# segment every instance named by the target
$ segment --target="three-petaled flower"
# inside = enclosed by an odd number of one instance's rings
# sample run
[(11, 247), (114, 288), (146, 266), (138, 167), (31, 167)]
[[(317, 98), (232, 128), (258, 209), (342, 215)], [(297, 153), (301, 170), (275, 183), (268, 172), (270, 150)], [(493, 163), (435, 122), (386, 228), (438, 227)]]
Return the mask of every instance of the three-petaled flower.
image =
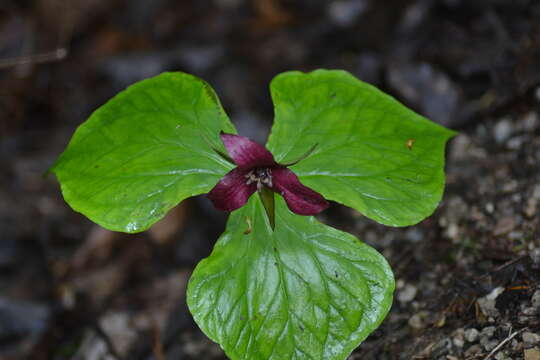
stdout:
[(303, 185), (295, 174), (285, 165), (280, 164), (275, 161), (273, 155), (263, 146), (245, 137), (232, 134), (221, 133), (221, 138), (229, 155), (237, 166), (225, 175), (207, 195), (217, 209), (225, 211), (232, 211), (242, 207), (253, 193), (269, 189), (282, 195), (291, 211), (300, 215), (315, 215), (328, 207), (328, 203), (322, 195)]

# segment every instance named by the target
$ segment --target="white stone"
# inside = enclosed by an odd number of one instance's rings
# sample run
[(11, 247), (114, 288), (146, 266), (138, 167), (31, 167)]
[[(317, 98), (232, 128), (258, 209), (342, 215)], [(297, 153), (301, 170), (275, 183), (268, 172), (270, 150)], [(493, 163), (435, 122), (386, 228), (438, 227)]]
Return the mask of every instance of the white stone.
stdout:
[(533, 131), (537, 127), (538, 121), (538, 114), (535, 112), (531, 111), (526, 114), (525, 115), (523, 119), (523, 126), (524, 130), (529, 131)]
[(421, 329), (425, 328), (426, 325), (425, 320), (425, 313), (423, 312), (419, 312), (411, 317), (408, 322), (409, 326), (410, 326), (415, 329)]
[(494, 349), (499, 343), (499, 341), (495, 340), (489, 340), (482, 343), (481, 341), (481, 343), (482, 345), (486, 351), (490, 351)]
[(417, 288), (410, 284), (408, 284), (404, 286), (404, 288), (398, 293), (397, 297), (398, 301), (405, 303), (412, 301), (415, 297), (417, 293)]
[(540, 199), (540, 184), (536, 184), (533, 191), (532, 197), (537, 198), (535, 199)]
[(497, 143), (504, 143), (510, 136), (513, 130), (513, 126), (511, 121), (510, 119), (506, 117), (502, 119), (495, 125), (494, 130), (494, 137)]
[(479, 332), (476, 328), (471, 328), (466, 330), (465, 331), (465, 335), (464, 333), (465, 338), (467, 341), (472, 343), (477, 341), (480, 333)]
[(536, 290), (531, 299), (532, 306), (538, 309), (540, 309), (540, 290)]
[(503, 287), (495, 287), (488, 295), (484, 296), (489, 300), (496, 300), (498, 296), (504, 292), (505, 288)]
[(494, 334), (496, 330), (496, 327), (494, 326), (489, 326), (482, 329), (481, 334), (482, 337), (486, 337), (489, 338), (493, 337)]
[(457, 347), (459, 348), (463, 348), (464, 344), (464, 341), (463, 340), (458, 338), (454, 338), (453, 340), (453, 344)]
[(540, 335), (530, 332), (524, 332), (522, 335), (522, 339), (526, 347), (530, 347), (535, 345), (540, 344)]

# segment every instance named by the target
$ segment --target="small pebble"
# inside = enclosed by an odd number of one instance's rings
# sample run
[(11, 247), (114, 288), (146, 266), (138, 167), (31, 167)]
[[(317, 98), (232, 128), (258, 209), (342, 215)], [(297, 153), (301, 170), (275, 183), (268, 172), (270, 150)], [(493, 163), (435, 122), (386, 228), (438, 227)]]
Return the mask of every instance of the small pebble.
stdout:
[(468, 159), (470, 151), (472, 145), (470, 137), (463, 133), (459, 133), (452, 141), (452, 146), (450, 150), (449, 157), (455, 160), (459, 160)]
[(506, 141), (510, 136), (513, 130), (513, 126), (511, 120), (508, 118), (504, 118), (501, 120), (495, 125), (494, 130), (494, 137), (497, 143), (502, 143)]
[(452, 343), (451, 339), (447, 338), (439, 341), (433, 348), (431, 354), (433, 357), (437, 358), (446, 354), (452, 349)]
[(406, 303), (411, 302), (415, 297), (417, 293), (417, 288), (410, 284), (408, 284), (398, 293), (397, 298), (399, 302)]
[(495, 340), (488, 340), (481, 342), (482, 347), (483, 346), (486, 351), (490, 351), (494, 349), (499, 343), (499, 341)]
[(531, 299), (532, 306), (538, 309), (540, 309), (540, 290), (536, 290)]
[(338, 26), (345, 27), (353, 25), (356, 21), (368, 8), (368, 2), (364, 0), (362, 1), (353, 1), (339, 0), (337, 1), (331, 2), (328, 11), (330, 19)]
[(511, 179), (507, 181), (509, 182), (504, 183), (502, 187), (503, 192), (506, 193), (511, 193), (517, 190), (518, 184), (519, 183), (515, 180)]
[(522, 339), (526, 347), (531, 347), (535, 345), (540, 344), (540, 335), (530, 332), (524, 332), (522, 335)]
[(524, 235), (523, 236), (523, 232), (514, 230), (509, 233), (508, 236), (509, 239), (519, 241), (517, 240), (523, 239)]
[(425, 312), (419, 312), (411, 317), (408, 322), (409, 326), (410, 326), (414, 329), (421, 329), (425, 328), (426, 324), (425, 320), (426, 314)]
[(455, 338), (453, 338), (453, 343), (456, 347), (461, 348), (463, 348), (465, 341), (464, 343), (463, 339)]
[(446, 231), (446, 236), (451, 239), (455, 239), (458, 237), (459, 233), (459, 228), (457, 224), (453, 223), (451, 223), (448, 227)]
[[(493, 289), (489, 294), (483, 297), (477, 299), (477, 302), (483, 314), (489, 317), (497, 318), (500, 315), (498, 311), (495, 306), (496, 302), (496, 298), (504, 291), (504, 287), (498, 287)], [(482, 330), (483, 331), (486, 329)]]
[(496, 327), (494, 326), (488, 326), (488, 327), (483, 328), (480, 334), (483, 337), (492, 338), (496, 330)]
[(537, 314), (538, 310), (538, 308), (532, 307), (528, 307), (523, 309), (522, 314), (526, 316), (533, 316)]
[(530, 319), (530, 317), (525, 315), (518, 315), (518, 316), (517, 320), (519, 324), (521, 324), (525, 325), (529, 323)]
[(532, 196), (533, 198), (540, 199), (540, 184), (536, 184), (538, 185), (535, 185)]
[(465, 330), (464, 336), (467, 341), (472, 343), (477, 341), (480, 333), (479, 332), (478, 330), (474, 328), (472, 328)]
[(524, 136), (518, 136), (512, 138), (507, 142), (506, 147), (511, 150), (518, 150), (522, 147), (523, 143), (527, 140)]
[(532, 261), (536, 266), (540, 265), (540, 248), (535, 248), (530, 251), (530, 257)]
[(523, 122), (523, 129), (526, 131), (533, 131), (537, 128), (539, 118), (537, 113), (532, 111), (531, 111), (524, 116), (522, 120)]
[(482, 348), (479, 344), (475, 344), (468, 348), (466, 352), (465, 353), (466, 358), (477, 355), (483, 352)]
[(406, 240), (407, 240), (414, 243), (420, 242), (424, 237), (423, 231), (419, 228), (415, 227), (412, 227), (406, 231), (404, 236)]

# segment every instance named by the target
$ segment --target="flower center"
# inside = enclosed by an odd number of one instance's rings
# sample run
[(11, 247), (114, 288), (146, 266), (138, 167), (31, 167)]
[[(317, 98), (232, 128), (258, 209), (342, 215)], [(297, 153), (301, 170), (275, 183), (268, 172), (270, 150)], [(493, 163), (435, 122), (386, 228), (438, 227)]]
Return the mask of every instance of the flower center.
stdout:
[(272, 188), (272, 181), (271, 170), (268, 168), (255, 168), (245, 175), (246, 180), (247, 178), (246, 184), (249, 185), (256, 182), (257, 191), (261, 192), (263, 185)]

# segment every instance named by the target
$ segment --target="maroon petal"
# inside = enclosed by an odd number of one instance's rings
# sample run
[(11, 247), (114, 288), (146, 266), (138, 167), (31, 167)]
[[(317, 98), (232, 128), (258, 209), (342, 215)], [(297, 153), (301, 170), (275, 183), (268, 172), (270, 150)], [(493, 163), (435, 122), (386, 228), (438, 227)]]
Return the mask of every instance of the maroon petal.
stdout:
[(273, 155), (263, 146), (253, 141), (246, 137), (232, 134), (221, 133), (221, 138), (230, 156), (240, 168), (249, 169), (256, 167), (270, 167), (276, 165)]
[(284, 198), (290, 210), (295, 213), (301, 215), (314, 215), (326, 209), (329, 205), (322, 195), (307, 187), (301, 184), (297, 176), (289, 169), (281, 167), (271, 169), (272, 173), (273, 190), (280, 193)]
[(254, 184), (246, 185), (247, 180), (245, 176), (249, 171), (238, 168), (235, 168), (224, 176), (212, 190), (206, 195), (213, 203), (216, 208), (223, 211), (232, 211), (242, 207), (256, 190), (256, 185)]

